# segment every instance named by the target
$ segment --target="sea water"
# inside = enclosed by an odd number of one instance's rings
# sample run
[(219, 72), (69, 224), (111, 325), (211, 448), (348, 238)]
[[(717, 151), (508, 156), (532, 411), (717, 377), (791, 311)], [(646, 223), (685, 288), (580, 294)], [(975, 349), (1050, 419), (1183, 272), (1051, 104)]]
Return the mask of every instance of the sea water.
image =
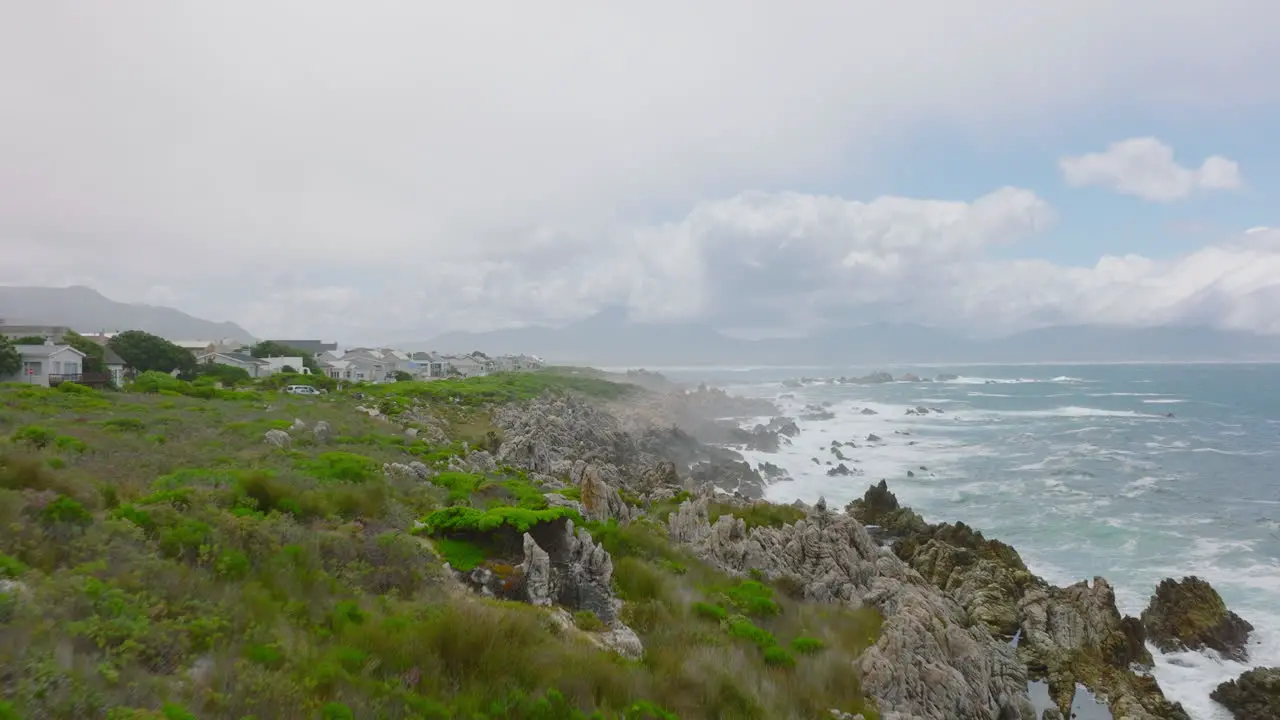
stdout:
[[(1152, 648), (1160, 687), (1198, 720), (1230, 720), (1230, 714), (1208, 698), (1214, 687), (1251, 667), (1280, 665), (1280, 365), (1250, 364), (1144, 365), (895, 367), (892, 374), (960, 375), (951, 381), (854, 385), (822, 381), (794, 387), (786, 379), (852, 377), (880, 368), (686, 368), (661, 370), (674, 380), (706, 380), (741, 395), (774, 399), (788, 416), (798, 417), (806, 405), (829, 403), (834, 419), (797, 422), (802, 432), (779, 453), (743, 452), (752, 463), (771, 462), (789, 471), (792, 480), (771, 484), (766, 495), (775, 502), (826, 500), (837, 507), (862, 495), (870, 484), (885, 478), (900, 500), (931, 521), (963, 521), (1017, 548), (1032, 571), (1060, 586), (1101, 575), (1113, 584), (1122, 613), (1138, 616), (1162, 578), (1197, 575), (1211, 582), (1232, 609), (1254, 625), (1247, 665), (1226, 660), (1211, 652), (1160, 653)], [(859, 476), (828, 476), (831, 441), (855, 442), (859, 447), (841, 449)], [(941, 409), (943, 413), (905, 414), (915, 406)], [(883, 442), (866, 442), (871, 433)]]

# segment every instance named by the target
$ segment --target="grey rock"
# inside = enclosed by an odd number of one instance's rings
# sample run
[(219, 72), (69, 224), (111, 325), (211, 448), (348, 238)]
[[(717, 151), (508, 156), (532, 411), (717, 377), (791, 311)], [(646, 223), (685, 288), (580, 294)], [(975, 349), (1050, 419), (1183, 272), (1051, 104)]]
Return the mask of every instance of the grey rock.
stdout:
[(292, 438), (287, 432), (277, 429), (268, 430), (264, 435), (264, 442), (275, 447), (283, 449), (291, 449)]
[(528, 602), (536, 606), (548, 606), (552, 604), (551, 567), (549, 554), (540, 548), (529, 533), (525, 533), (523, 537), (524, 559), (522, 566), (526, 593)]
[(329, 422), (321, 420), (317, 422), (312, 429), (313, 436), (316, 442), (323, 444), (328, 442), (332, 436), (332, 432)]
[(294, 422), (289, 429), (290, 432), (294, 432), (306, 430), (308, 426), (305, 422), (298, 418), (295, 418)]

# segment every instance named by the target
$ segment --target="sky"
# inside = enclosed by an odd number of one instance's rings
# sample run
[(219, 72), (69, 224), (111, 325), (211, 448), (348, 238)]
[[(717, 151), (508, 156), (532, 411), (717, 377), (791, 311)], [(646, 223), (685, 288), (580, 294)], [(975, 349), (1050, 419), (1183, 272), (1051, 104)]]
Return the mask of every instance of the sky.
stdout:
[(915, 322), (986, 336), (1053, 324), (1191, 324), (1280, 333), (1280, 229), (1280, 143), (1280, 89), (1270, 69), (1280, 65), (1280, 4), (1263, 0), (1038, 0), (945, 0), (765, 2), (758, 0), (479, 3), (136, 0), (126, 3), (8, 1), (0, 36), (0, 285), (89, 285), (116, 300), (168, 305), (211, 320), (233, 320), (258, 336), (318, 337), (356, 343), (429, 338), (442, 332), (570, 322), (620, 306), (637, 322), (703, 322), (738, 333), (792, 335), (852, 322)]

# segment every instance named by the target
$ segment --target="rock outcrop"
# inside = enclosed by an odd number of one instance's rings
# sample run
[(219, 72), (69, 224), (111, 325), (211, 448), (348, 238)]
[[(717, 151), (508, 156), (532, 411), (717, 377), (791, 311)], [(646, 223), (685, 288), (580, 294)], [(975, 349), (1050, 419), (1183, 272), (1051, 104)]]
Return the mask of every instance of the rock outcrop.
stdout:
[(1245, 672), (1237, 679), (1220, 684), (1211, 694), (1211, 698), (1228, 709), (1237, 720), (1280, 720), (1280, 668), (1256, 668)]
[(277, 448), (284, 449), (291, 449), (292, 438), (286, 431), (277, 429), (267, 430), (264, 436), (264, 442)]
[(1023, 632), (1016, 652), (1035, 678), (1047, 679), (1051, 695), (1063, 715), (1068, 714), (1077, 683), (1108, 699), (1114, 717), (1134, 720), (1169, 719), (1183, 720), (1188, 717), (1179, 705), (1167, 701), (1155, 681), (1139, 669), (1152, 664), (1141, 621), (1118, 613), (1113, 588), (1101, 577), (1064, 588), (1054, 587), (1029, 572), (1017, 552), (1007, 544), (987, 538), (963, 523), (928, 524), (918, 514), (900, 505), (883, 480), (847, 507), (847, 513), (875, 528), (877, 535), (890, 542), (894, 554), (934, 585), (942, 589), (962, 607), (968, 619), (999, 637), (1012, 637), (1018, 629)]
[(1246, 661), (1248, 636), (1253, 629), (1252, 625), (1229, 610), (1221, 597), (1209, 583), (1193, 575), (1178, 581), (1170, 578), (1162, 581), (1140, 618), (1151, 641), (1163, 652), (1209, 648), (1228, 658), (1241, 662)]
[(878, 547), (858, 520), (829, 511), (821, 501), (805, 520), (780, 528), (759, 527), (748, 533), (744, 521), (725, 514), (710, 524), (706, 498), (687, 501), (667, 519), (671, 538), (689, 546), (696, 555), (728, 572), (739, 574), (755, 571), (773, 579), (783, 578), (806, 601), (821, 603), (837, 602), (874, 607), (885, 617), (879, 640), (860, 659), (863, 688), (879, 701), (885, 717), (906, 717), (942, 720), (965, 718), (1007, 718), (1033, 720), (1035, 712), (1026, 696), (1026, 673), (1009, 644), (993, 637), (983, 628), (968, 622), (962, 608), (891, 553)]

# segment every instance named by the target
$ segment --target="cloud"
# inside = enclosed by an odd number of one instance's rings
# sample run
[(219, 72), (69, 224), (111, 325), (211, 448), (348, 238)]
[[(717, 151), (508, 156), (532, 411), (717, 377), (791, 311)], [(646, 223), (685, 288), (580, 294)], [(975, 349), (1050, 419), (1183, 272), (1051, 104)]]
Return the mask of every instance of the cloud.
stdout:
[[(794, 328), (844, 315), (915, 316), (947, 294), (947, 270), (980, 262), (993, 247), (1033, 237), (1051, 213), (1029, 190), (998, 190), (977, 199), (843, 198), (774, 191), (783, 188), (835, 188), (856, 167), (871, 175), (922, 132), (1002, 133), (1054, 126), (1079, 108), (1209, 113), (1280, 100), (1267, 69), (1280, 61), (1271, 29), (1280, 21), (1280, 5), (1254, 0), (1172, 0), (1159, 8), (1090, 0), (973, 0), (960, 11), (944, 0), (880, 3), (815, 0), (800, 7), (757, 0), (642, 3), (416, 3), (382, 0), (353, 8), (337, 0), (195, 3), (140, 0), (117, 6), (21, 3), (0, 27), (0, 232), (0, 283), (89, 284), (120, 300), (163, 301), (213, 319), (235, 319), (259, 334), (316, 335), (360, 342), (582, 317), (604, 306), (623, 304), (643, 318), (711, 317), (738, 322), (756, 315)], [(1211, 164), (1203, 178), (1221, 185), (1230, 172)]]
[(1243, 184), (1237, 162), (1216, 155), (1206, 158), (1198, 169), (1187, 168), (1175, 163), (1172, 148), (1153, 137), (1130, 139), (1114, 143), (1104, 152), (1063, 158), (1058, 162), (1066, 182), (1072, 186), (1096, 186), (1158, 202), (1169, 202), (1184, 199), (1197, 190), (1228, 190), (1240, 188)]

